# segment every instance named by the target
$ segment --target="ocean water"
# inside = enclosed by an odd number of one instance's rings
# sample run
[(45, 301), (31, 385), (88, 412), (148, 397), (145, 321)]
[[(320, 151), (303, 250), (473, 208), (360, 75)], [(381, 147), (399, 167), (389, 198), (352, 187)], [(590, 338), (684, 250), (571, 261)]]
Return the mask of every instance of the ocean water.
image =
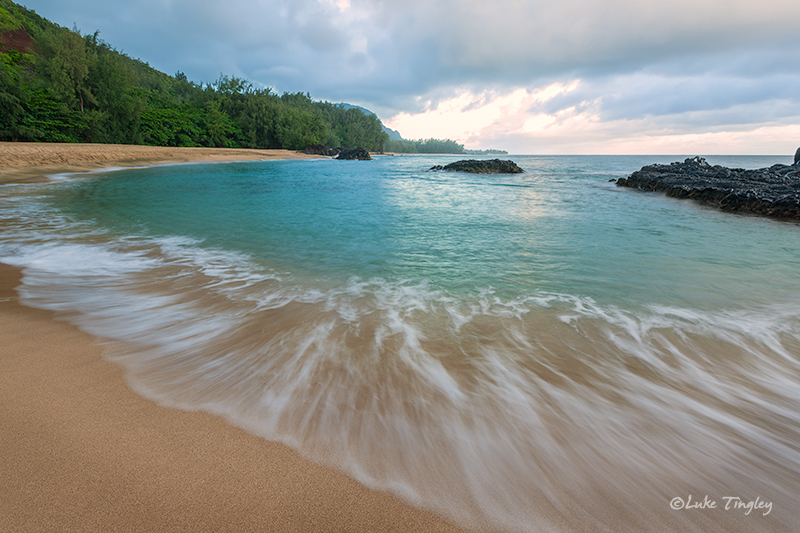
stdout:
[[(390, 491), (468, 527), (515, 531), (710, 531), (797, 531), (800, 525), (796, 499), (800, 491), (800, 224), (721, 212), (693, 202), (619, 188), (609, 182), (651, 163), (682, 160), (687, 156), (509, 156), (526, 171), (517, 175), (486, 176), (426, 171), (458, 156), (395, 156), (369, 162), (318, 160), (173, 165), (53, 178), (51, 183), (0, 186), (0, 261), (25, 268), (20, 294), (24, 304), (48, 309), (104, 340), (108, 358), (124, 366), (133, 389), (168, 406), (213, 412), (262, 437), (287, 443), (309, 458), (338, 468), (369, 486)], [(708, 157), (709, 163), (755, 169), (791, 160), (781, 157)], [(717, 508), (691, 508), (705, 497)]]

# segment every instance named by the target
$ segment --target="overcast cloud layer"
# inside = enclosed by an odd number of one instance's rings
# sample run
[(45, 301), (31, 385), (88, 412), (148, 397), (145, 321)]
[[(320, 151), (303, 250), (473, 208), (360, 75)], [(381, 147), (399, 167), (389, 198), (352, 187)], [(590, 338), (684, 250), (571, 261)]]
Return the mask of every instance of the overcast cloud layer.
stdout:
[(235, 75), (278, 91), (308, 91), (314, 98), (361, 105), (375, 111), (388, 126), (397, 128), (405, 138), (451, 137), (471, 148), (504, 148), (513, 153), (576, 153), (793, 154), (800, 142), (800, 2), (796, 0), (493, 0), (137, 0), (29, 0), (21, 3), (52, 21), (90, 33), (100, 29), (100, 37), (118, 49), (172, 75), (179, 70), (196, 82), (212, 82), (222, 74)]

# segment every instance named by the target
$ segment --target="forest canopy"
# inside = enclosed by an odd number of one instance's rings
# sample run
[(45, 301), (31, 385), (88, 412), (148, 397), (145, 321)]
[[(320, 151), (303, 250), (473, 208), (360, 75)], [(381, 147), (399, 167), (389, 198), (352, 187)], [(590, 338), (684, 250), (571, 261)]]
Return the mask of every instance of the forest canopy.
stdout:
[(388, 140), (385, 144), (385, 150), (390, 152), (430, 154), (437, 153), (448, 153), (459, 154), (464, 153), (464, 146), (451, 140), (442, 140), (430, 138), (422, 140)]
[(431, 153), (430, 149), (435, 143), (443, 151), (464, 151), (453, 141), (391, 141), (399, 145), (387, 145), (389, 138), (377, 116), (355, 107), (313, 100), (308, 93), (274, 93), (271, 88), (262, 89), (243, 79), (222, 75), (214, 82), (197, 84), (179, 71), (172, 77), (116, 50), (99, 38), (99, 32), (84, 35), (76, 28), (63, 28), (8, 0), (0, 0), (0, 141), (81, 142), (189, 146), (303, 149), (310, 144), (383, 151)]

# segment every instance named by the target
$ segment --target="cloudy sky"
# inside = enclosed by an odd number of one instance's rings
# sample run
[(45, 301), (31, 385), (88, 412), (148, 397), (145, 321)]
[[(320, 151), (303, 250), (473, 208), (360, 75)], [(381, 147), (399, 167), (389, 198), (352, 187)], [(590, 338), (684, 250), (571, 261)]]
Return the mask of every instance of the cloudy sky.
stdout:
[(800, 144), (800, 0), (167, 0), (17, 0), (55, 23), (89, 33), (99, 30), (101, 38), (119, 50), (171, 75), (181, 70), (194, 82), (211, 82), (223, 74), (238, 76), (279, 92), (307, 92), (316, 99), (357, 104), (375, 111), (387, 126), (398, 130), (406, 138), (452, 138), (471, 148), (500, 148), (516, 154), (792, 154)]

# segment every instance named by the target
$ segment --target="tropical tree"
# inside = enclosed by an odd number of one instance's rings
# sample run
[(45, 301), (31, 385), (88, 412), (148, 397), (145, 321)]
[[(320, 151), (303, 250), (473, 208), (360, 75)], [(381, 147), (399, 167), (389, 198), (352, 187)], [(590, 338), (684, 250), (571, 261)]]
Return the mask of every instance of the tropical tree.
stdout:
[(39, 72), (44, 80), (51, 95), (71, 108), (76, 108), (83, 112), (87, 104), (96, 102), (89, 83), (89, 70), (96, 58), (95, 54), (87, 48), (85, 41), (76, 30), (68, 31), (61, 28), (51, 28), (41, 33), (37, 43), (45, 51), (37, 60), (36, 64)]

